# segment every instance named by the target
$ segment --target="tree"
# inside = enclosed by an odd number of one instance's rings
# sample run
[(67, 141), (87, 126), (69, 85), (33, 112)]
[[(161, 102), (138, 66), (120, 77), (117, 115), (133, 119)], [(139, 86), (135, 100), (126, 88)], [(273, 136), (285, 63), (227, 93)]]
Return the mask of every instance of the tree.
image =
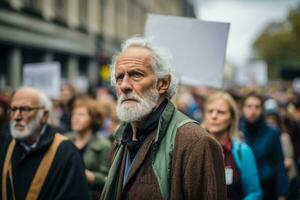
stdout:
[(253, 45), (253, 47), (261, 59), (263, 59), (267, 64), (269, 69), (269, 73), (272, 79), (279, 75), (278, 74), (279, 68), (282, 63), (299, 62), (300, 64), (300, 5), (297, 9), (291, 10), (288, 17), (284, 22), (280, 23), (272, 23), (268, 25), (262, 33), (256, 40)]

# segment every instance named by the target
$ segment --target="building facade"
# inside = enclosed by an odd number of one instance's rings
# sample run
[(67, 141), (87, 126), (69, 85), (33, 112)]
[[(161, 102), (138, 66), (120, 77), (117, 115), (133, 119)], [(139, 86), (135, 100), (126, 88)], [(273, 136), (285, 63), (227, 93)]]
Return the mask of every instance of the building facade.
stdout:
[(142, 35), (146, 18), (148, 13), (153, 13), (171, 15), (195, 17), (193, 7), (187, 0), (163, 0), (165, 1), (153, 0), (149, 1), (145, 0), (0, 0), (0, 84), (1, 88), (8, 87), (16, 88), (22, 84), (22, 73), (23, 65), (27, 63), (36, 63), (58, 61), (61, 65), (61, 70), (62, 78), (68, 81), (75, 81), (78, 76), (84, 76), (90, 79), (98, 79), (100, 66), (110, 63), (110, 57), (119, 46), (122, 41), (131, 36), (137, 34)]

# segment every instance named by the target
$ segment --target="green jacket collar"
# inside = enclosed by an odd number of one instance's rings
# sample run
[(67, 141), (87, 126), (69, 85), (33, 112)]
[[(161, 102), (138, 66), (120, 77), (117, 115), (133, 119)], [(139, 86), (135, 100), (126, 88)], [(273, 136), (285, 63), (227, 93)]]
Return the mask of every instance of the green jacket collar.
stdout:
[[(173, 148), (177, 131), (177, 128), (181, 127), (183, 124), (194, 121), (175, 109), (174, 105), (169, 101), (163, 112), (160, 118), (158, 128), (155, 139), (155, 142), (152, 149), (153, 153), (152, 164), (153, 169), (159, 185), (163, 199), (168, 199), (169, 193), (170, 168), (171, 164)], [(128, 123), (123, 123), (116, 132), (115, 137), (119, 144), (118, 148), (108, 176), (107, 181), (103, 190), (102, 194), (101, 199), (108, 200), (115, 199), (115, 195), (117, 175), (120, 169), (121, 165), (122, 156), (124, 152), (124, 146), (120, 144), (123, 134)]]

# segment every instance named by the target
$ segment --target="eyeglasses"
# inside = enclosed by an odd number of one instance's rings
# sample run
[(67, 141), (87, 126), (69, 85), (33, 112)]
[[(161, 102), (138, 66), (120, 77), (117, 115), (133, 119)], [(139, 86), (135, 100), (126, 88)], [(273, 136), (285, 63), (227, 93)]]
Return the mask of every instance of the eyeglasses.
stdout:
[(21, 113), (19, 114), (26, 115), (27, 115), (34, 110), (37, 110), (45, 108), (43, 107), (33, 107), (25, 106), (23, 107), (10, 107), (8, 110), (9, 114), (13, 114), (12, 115), (16, 113), (18, 111)]

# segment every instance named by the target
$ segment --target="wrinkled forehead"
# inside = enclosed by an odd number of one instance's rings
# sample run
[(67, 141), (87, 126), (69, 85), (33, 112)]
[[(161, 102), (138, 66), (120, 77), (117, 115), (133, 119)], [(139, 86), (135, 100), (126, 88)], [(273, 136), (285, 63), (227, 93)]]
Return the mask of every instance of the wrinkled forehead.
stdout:
[(35, 93), (30, 91), (17, 91), (13, 97), (11, 102), (11, 106), (38, 106), (39, 104), (38, 94)]
[(132, 46), (127, 49), (119, 55), (117, 60), (116, 67), (123, 65), (127, 65), (146, 66), (151, 66), (152, 58), (152, 52), (150, 49), (142, 47), (136, 46)]

